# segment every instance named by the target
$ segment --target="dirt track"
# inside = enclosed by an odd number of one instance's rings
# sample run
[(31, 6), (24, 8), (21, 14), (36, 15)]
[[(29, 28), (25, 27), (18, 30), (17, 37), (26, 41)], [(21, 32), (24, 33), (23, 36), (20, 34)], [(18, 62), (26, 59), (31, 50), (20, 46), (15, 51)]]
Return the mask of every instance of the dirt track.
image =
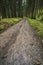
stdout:
[(22, 21), (15, 25), (10, 28), (4, 32), (5, 33), (0, 34), (0, 65), (37, 65), (38, 61), (40, 65), (43, 65), (43, 52), (42, 47), (40, 43), (36, 38), (37, 37), (35, 37), (33, 32), (28, 24), (27, 20), (22, 20)]

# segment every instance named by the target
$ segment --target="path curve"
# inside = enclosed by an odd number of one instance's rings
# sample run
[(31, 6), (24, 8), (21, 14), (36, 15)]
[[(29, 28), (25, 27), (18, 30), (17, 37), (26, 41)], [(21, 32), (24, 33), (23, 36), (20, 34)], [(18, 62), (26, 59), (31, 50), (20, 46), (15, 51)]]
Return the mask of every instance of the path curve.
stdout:
[(5, 33), (0, 34), (0, 65), (37, 65), (38, 61), (40, 65), (43, 65), (43, 51), (42, 47), (40, 43), (36, 38), (34, 35), (34, 34), (29, 25), (27, 21), (28, 20), (22, 20), (22, 21), (13, 26), (4, 32)]

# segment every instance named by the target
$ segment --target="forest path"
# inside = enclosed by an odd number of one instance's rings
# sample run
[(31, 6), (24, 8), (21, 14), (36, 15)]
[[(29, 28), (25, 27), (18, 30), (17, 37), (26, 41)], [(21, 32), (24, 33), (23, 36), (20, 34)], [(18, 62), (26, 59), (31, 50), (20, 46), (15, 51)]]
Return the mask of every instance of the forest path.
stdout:
[(22, 20), (22, 21), (13, 26), (4, 32), (5, 33), (0, 34), (0, 65), (39, 65), (37, 64), (42, 65), (43, 65), (43, 51), (42, 47), (40, 43), (36, 38), (34, 35), (34, 34), (29, 25), (27, 21), (28, 20)]

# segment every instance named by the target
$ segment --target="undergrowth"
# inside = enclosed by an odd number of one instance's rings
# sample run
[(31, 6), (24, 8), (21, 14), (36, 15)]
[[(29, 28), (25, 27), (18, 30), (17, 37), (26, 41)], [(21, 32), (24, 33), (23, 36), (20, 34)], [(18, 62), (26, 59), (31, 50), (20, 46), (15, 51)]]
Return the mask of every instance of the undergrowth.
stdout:
[(22, 18), (4, 18), (6, 19), (2, 19), (0, 22), (0, 32), (13, 25), (19, 22)]
[(36, 33), (39, 37), (43, 38), (43, 22), (38, 21), (33, 19), (28, 19), (29, 23), (34, 30), (37, 30), (37, 33)]

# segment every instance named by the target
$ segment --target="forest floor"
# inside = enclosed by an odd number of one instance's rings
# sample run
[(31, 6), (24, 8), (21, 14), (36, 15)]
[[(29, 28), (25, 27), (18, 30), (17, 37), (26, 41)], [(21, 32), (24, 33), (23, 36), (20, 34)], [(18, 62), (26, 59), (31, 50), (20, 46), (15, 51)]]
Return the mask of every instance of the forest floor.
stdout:
[(31, 28), (27, 21), (28, 20), (22, 20), (22, 21), (18, 23), (11, 27), (1, 34), (0, 35), (0, 65), (43, 65), (43, 52), (42, 45), (39, 40), (35, 37), (34, 33)]

